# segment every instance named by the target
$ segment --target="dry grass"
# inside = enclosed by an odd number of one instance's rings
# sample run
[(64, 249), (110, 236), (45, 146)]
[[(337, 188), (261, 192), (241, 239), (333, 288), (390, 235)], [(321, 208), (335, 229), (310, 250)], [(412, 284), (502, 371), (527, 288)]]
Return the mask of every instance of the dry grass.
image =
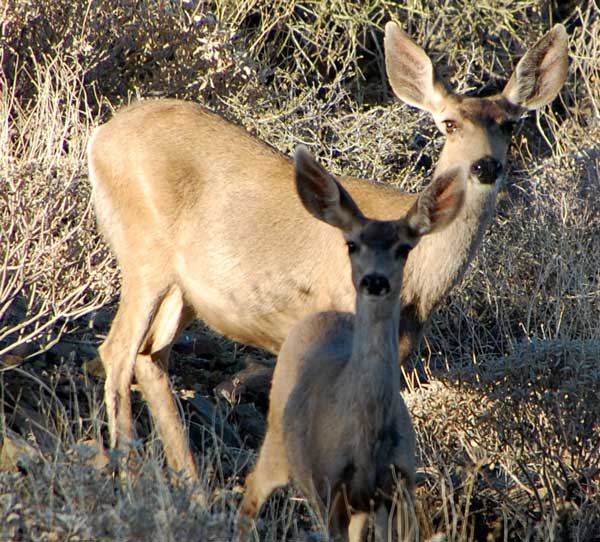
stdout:
[[(592, 2), (578, 2), (414, 0), (405, 3), (347, 0), (331, 2), (160, 0), (87, 2), (8, 0), (0, 8), (0, 363), (0, 436), (5, 437), (0, 475), (0, 540), (231, 540), (240, 485), (264, 427), (264, 401), (231, 404), (214, 400), (213, 387), (261, 353), (217, 338), (196, 324), (180, 342), (173, 359), (174, 380), (203, 472), (202, 484), (213, 497), (210, 510), (199, 507), (196, 490), (165, 470), (162, 452), (139, 396), (135, 405), (140, 442), (138, 468), (124, 482), (106, 472), (120, 457), (112, 453), (103, 468), (94, 444), (106, 437), (101, 382), (80, 370), (107, 331), (118, 290), (118, 271), (93, 226), (84, 151), (91, 126), (106, 120), (114, 109), (139, 96), (172, 96), (200, 101), (237, 122), (286, 153), (303, 141), (334, 171), (379, 179), (411, 191), (422, 187), (442, 142), (428, 117), (393, 100), (383, 70), (382, 27), (389, 18), (397, 19), (427, 49), (457, 90), (492, 92), (501, 88), (520, 54), (555, 22), (564, 21), (571, 37), (571, 69), (567, 84), (552, 106), (523, 122), (513, 140), (511, 181), (502, 194), (495, 221), (469, 273), (435, 317), (420, 356), (414, 360), (431, 381), (406, 392), (419, 434), (421, 480), (418, 491), (423, 536), (444, 532), (447, 540), (600, 541), (600, 198), (600, 9)], [(292, 490), (278, 493), (264, 512), (258, 530), (261, 540), (302, 539), (314, 527), (309, 511)], [(15, 447), (21, 458), (15, 463), (7, 455)], [(196, 340), (209, 345), (199, 352)]]

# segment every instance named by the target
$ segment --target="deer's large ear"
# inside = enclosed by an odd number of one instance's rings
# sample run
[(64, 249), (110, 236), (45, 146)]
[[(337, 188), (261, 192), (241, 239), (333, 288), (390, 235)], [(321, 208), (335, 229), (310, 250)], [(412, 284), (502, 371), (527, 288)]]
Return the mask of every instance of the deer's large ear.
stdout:
[(568, 70), (568, 38), (565, 28), (562, 24), (557, 24), (533, 46), (522, 57), (502, 93), (510, 102), (528, 110), (533, 110), (541, 107), (551, 102), (559, 92), (566, 78)]
[(303, 145), (299, 145), (295, 152), (295, 177), (296, 189), (302, 203), (308, 212), (318, 219), (344, 231), (350, 231), (364, 223), (365, 218), (347, 191), (338, 183), (334, 177), (317, 162)]
[(462, 169), (457, 167), (435, 178), (432, 182), (419, 196), (413, 207), (409, 211), (407, 215), (408, 225), (417, 237), (443, 229), (453, 221), (459, 212), (464, 202), (466, 179)]
[(397, 97), (412, 106), (435, 114), (441, 110), (450, 93), (442, 79), (437, 76), (431, 60), (422, 48), (415, 43), (401, 28), (397, 23), (391, 21), (386, 24), (384, 41), (386, 70), (392, 88)]

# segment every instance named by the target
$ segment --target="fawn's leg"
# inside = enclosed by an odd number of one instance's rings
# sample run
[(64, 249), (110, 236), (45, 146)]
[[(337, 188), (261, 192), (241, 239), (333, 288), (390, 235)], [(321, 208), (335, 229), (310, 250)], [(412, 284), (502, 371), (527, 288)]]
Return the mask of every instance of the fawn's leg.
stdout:
[(362, 542), (364, 538), (365, 532), (365, 526), (370, 515), (366, 512), (358, 512), (352, 514), (351, 517), (348, 532), (348, 537), (350, 542)]
[(252, 518), (257, 516), (263, 503), (273, 490), (288, 483), (290, 474), (281, 436), (272, 431), (268, 431), (261, 449), (254, 470), (246, 477), (244, 498), (240, 507), (240, 514)]

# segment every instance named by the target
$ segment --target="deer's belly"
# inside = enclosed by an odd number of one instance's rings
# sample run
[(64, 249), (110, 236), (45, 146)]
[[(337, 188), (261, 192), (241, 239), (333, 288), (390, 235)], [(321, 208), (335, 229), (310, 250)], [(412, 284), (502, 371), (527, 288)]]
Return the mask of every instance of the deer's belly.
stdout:
[(277, 353), (292, 326), (311, 313), (324, 310), (351, 310), (353, 302), (351, 297), (346, 300), (323, 294), (315, 295), (301, 288), (287, 288), (284, 295), (266, 279), (262, 284), (241, 284), (234, 288), (228, 288), (223, 285), (205, 283), (195, 288), (188, 287), (184, 291), (184, 296), (188, 305), (192, 306), (197, 316), (213, 329), (232, 339)]

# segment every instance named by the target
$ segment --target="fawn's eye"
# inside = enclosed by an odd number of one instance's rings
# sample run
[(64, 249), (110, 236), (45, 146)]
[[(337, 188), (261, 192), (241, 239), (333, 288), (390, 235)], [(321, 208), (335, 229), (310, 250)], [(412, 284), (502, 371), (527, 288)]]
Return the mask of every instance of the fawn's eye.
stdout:
[(443, 123), (444, 126), (446, 131), (446, 134), (452, 134), (457, 131), (458, 127), (456, 121), (452, 120), (444, 120)]
[(401, 244), (396, 248), (395, 255), (396, 259), (400, 259), (401, 258), (406, 259), (408, 256), (412, 248), (413, 247), (407, 244)]
[(355, 253), (358, 247), (354, 241), (347, 241), (346, 243), (348, 250), (349, 254), (351, 254)]

